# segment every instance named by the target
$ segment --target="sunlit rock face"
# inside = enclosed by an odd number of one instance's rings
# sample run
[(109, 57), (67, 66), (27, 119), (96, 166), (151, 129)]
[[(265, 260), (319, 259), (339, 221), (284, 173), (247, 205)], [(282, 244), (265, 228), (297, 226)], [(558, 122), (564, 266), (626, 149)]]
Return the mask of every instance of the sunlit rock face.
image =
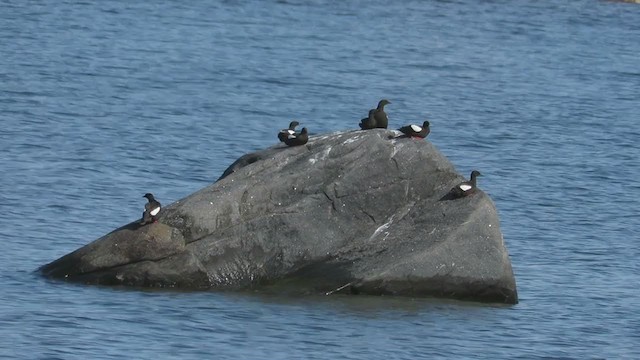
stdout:
[(41, 268), (43, 275), (84, 283), (196, 289), (247, 289), (293, 293), (348, 294), (374, 294), (441, 297), (482, 301), (517, 303), (517, 291), (509, 257), (504, 244), (495, 205), (481, 189), (471, 196), (453, 200), (443, 198), (452, 187), (465, 179), (457, 173), (451, 163), (428, 141), (408, 138), (393, 130), (375, 129), (311, 136), (307, 145), (292, 147), (279, 145), (241, 157), (213, 184), (164, 208), (157, 223), (140, 226), (136, 220)]

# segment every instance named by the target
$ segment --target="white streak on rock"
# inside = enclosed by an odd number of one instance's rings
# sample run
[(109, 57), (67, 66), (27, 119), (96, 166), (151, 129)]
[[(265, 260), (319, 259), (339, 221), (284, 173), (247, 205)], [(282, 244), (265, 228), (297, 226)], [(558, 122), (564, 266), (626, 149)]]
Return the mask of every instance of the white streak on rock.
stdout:
[(395, 146), (396, 144), (394, 143), (394, 146), (391, 154), (390, 158), (393, 158), (396, 154), (398, 150), (398, 148), (399, 147)]
[(343, 144), (347, 144), (352, 143), (360, 139), (359, 135), (354, 137), (350, 138), (343, 142)]
[[(372, 240), (379, 234), (386, 230), (392, 223), (393, 219), (395, 215), (393, 215), (387, 222), (376, 229), (369, 239), (370, 241)], [(384, 237), (383, 240), (389, 235), (389, 232), (386, 232)]]
[(321, 161), (325, 160), (328, 156), (332, 148), (331, 146), (326, 147), (323, 151), (312, 158), (308, 159), (309, 163), (314, 164), (319, 161)]

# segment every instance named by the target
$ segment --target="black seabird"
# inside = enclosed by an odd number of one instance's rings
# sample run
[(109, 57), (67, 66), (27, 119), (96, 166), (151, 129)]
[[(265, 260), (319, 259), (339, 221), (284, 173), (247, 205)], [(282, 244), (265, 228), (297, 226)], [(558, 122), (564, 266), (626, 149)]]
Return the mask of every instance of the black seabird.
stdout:
[(477, 190), (476, 183), (476, 177), (483, 175), (479, 171), (473, 170), (470, 176), (470, 180), (461, 183), (452, 188), (449, 192), (448, 196), (454, 199), (471, 195)]
[(299, 121), (291, 121), (289, 125), (288, 129), (283, 129), (279, 131), (278, 135), (279, 141), (283, 142), (289, 137), (287, 136), (294, 135), (295, 133), (295, 127), (299, 125)]
[(424, 121), (422, 126), (411, 124), (413, 125), (408, 125), (400, 128), (399, 131), (409, 137), (425, 138), (430, 132), (430, 125), (429, 121)]
[(289, 135), (284, 141), (286, 145), (291, 146), (297, 146), (306, 144), (308, 140), (308, 136), (307, 129), (306, 127), (302, 129), (300, 133), (296, 134)]
[(372, 129), (376, 127), (375, 117), (374, 116), (376, 109), (371, 109), (367, 118), (363, 118), (360, 123), (359, 125), (361, 129), (365, 130), (370, 129)]
[(385, 130), (388, 126), (388, 119), (387, 115), (384, 110), (384, 106), (391, 103), (387, 100), (385, 99), (381, 99), (383, 100), (380, 100), (374, 114), (375, 119), (377, 128), (385, 128)]
[(140, 225), (144, 225), (149, 223), (153, 223), (157, 221), (156, 217), (159, 213), (161, 209), (161, 204), (154, 197), (152, 193), (146, 193), (143, 197), (147, 198), (148, 202), (145, 207)]

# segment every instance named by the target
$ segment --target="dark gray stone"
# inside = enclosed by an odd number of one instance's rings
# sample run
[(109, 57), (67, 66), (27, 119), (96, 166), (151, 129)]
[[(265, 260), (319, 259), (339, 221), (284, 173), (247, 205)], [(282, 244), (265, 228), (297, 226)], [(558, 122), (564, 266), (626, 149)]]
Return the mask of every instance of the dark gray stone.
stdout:
[(358, 293), (440, 297), (510, 303), (517, 303), (516, 285), (507, 251), (504, 244), (495, 205), (482, 190), (466, 198), (445, 201), (441, 198), (456, 184), (466, 179), (456, 173), (451, 163), (428, 141), (399, 137), (400, 132), (376, 129), (336, 133), (312, 137), (306, 145), (297, 147), (279, 145), (242, 157), (229, 167), (217, 182), (164, 208), (157, 223), (141, 227), (135, 221), (41, 268), (46, 276), (88, 283), (190, 288), (257, 289), (295, 293)]

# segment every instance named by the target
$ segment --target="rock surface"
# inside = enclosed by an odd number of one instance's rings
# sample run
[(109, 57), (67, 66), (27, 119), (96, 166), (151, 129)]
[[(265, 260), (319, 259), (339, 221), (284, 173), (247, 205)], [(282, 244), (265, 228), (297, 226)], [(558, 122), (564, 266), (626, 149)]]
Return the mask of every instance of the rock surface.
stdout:
[(87, 283), (157, 287), (256, 289), (294, 293), (350, 293), (428, 296), (495, 302), (517, 303), (516, 285), (494, 204), (483, 191), (459, 200), (441, 200), (450, 188), (464, 179), (430, 142), (401, 137), (399, 132), (377, 129), (344, 132), (312, 137), (305, 146), (291, 147), (280, 145), (243, 156), (228, 168), (217, 182), (164, 208), (157, 223), (141, 227), (135, 221), (41, 268), (45, 276)]

